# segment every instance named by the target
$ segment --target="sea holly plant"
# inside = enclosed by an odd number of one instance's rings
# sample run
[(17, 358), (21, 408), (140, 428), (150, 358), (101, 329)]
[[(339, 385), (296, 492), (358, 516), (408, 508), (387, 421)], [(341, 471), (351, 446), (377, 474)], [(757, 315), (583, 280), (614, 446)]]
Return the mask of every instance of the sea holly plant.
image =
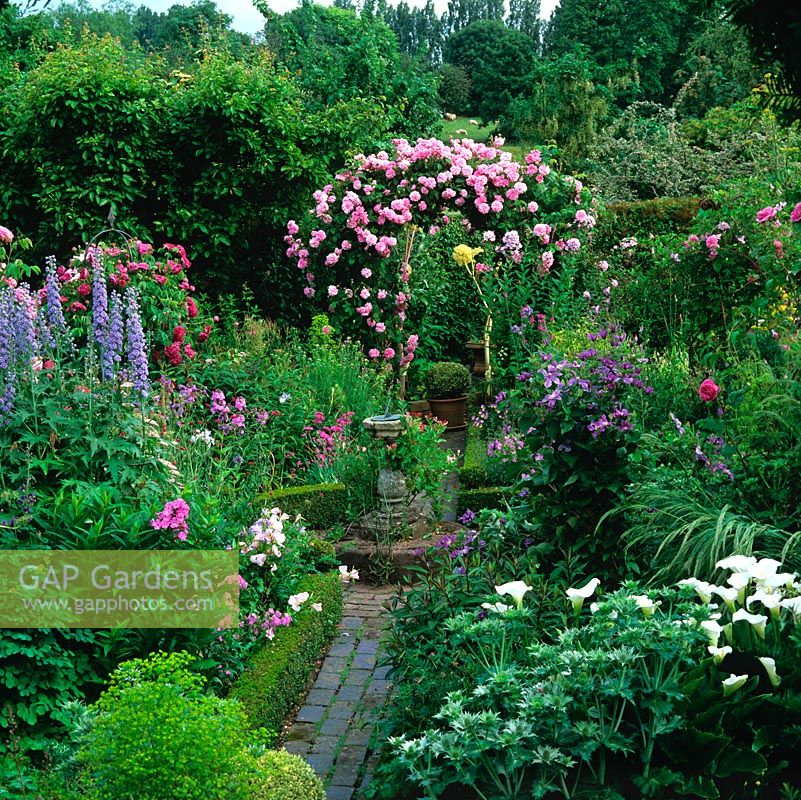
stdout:
[(459, 138), (447, 144), (437, 139), (419, 140), (414, 144), (400, 138), (393, 141), (393, 151), (357, 156), (352, 166), (337, 175), (333, 181), (314, 193), (315, 206), (301, 223), (291, 220), (286, 231), (287, 254), (306, 278), (305, 296), (324, 306), (337, 329), (362, 341), (370, 359), (400, 368), (401, 386), (419, 341), (404, 328), (414, 295), (414, 253), (445, 225), (462, 224), (466, 239), (486, 242), (488, 264), (495, 257), (521, 260), (525, 248), (541, 251), (538, 262), (551, 268), (561, 256), (580, 249), (586, 220), (594, 218), (589, 210), (590, 196), (579, 180), (558, 175), (545, 161), (540, 150), (530, 151), (522, 164), (500, 148), (502, 141), (489, 145)]

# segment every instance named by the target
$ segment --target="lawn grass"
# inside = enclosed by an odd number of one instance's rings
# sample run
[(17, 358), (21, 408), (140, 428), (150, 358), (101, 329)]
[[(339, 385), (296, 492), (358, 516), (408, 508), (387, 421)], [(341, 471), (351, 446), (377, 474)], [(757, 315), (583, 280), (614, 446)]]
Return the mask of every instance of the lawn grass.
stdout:
[[(479, 142), (487, 142), (495, 125), (482, 125), (480, 119), (460, 116), (453, 120), (443, 120), (440, 137), (445, 141), (454, 138), (469, 138)], [(518, 145), (504, 144), (503, 149), (512, 153), (516, 160), (521, 161), (528, 149)], [(471, 119), (475, 120), (477, 124), (471, 124)], [(466, 130), (466, 134), (457, 132)]]

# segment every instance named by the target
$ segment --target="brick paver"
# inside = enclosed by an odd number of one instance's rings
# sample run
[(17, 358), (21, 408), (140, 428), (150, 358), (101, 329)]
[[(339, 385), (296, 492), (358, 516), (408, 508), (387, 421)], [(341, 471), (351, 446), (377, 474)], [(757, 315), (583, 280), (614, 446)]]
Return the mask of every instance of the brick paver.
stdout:
[(311, 690), (286, 736), (285, 749), (305, 758), (326, 785), (327, 800), (357, 800), (369, 781), (375, 758), (369, 747), (372, 732), (391, 688), (387, 678), (388, 667), (381, 666), (380, 633), (387, 615), (384, 605), (394, 592), (393, 587), (374, 587), (358, 584), (346, 590), (344, 613), (337, 638), (330, 648)]

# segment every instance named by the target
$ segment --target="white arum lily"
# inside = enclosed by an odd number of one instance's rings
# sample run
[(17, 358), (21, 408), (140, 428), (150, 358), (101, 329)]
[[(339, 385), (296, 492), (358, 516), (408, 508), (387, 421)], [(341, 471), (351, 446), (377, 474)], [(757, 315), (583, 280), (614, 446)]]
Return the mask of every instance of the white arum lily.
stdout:
[(750, 608), (753, 603), (757, 602), (761, 603), (764, 607), (770, 611), (772, 617), (777, 618), (779, 617), (782, 597), (779, 594), (769, 593), (759, 589), (752, 595), (747, 598), (745, 602), (746, 607)]
[(661, 601), (654, 602), (646, 595), (634, 595), (629, 599), (633, 599), (637, 605), (643, 612), (646, 617), (652, 616), (657, 606), (661, 604)]
[(738, 591), (738, 597), (741, 602), (745, 594), (745, 590), (750, 581), (750, 574), (746, 573), (734, 573), (728, 577), (727, 582), (730, 586)]
[(495, 587), (497, 593), (502, 596), (508, 595), (514, 600), (518, 609), (522, 608), (524, 595), (533, 589), (523, 581), (512, 581)]
[(775, 660), (771, 657), (757, 657), (763, 666), (773, 687), (777, 689), (782, 679), (777, 675)]
[(689, 578), (680, 581), (678, 585), (687, 585), (694, 589), (704, 603), (709, 603), (712, 595), (712, 585), (696, 578)]
[(576, 612), (580, 611), (584, 601), (593, 595), (600, 584), (599, 578), (593, 578), (583, 587), (578, 589), (574, 588), (569, 588), (566, 592), (566, 596), (571, 600), (573, 607)]
[(782, 563), (774, 559), (764, 558), (758, 561), (755, 565), (750, 568), (749, 572), (750, 576), (758, 582), (775, 575)]
[(734, 693), (746, 683), (749, 677), (748, 675), (731, 675), (730, 677), (722, 681), (724, 697), (727, 697)]
[(757, 580), (760, 587), (771, 590), (782, 587), (791, 588), (797, 575), (794, 573), (784, 572), (786, 573), (776, 573)]
[(719, 639), (723, 629), (717, 621), (713, 620), (706, 620), (700, 623), (701, 629), (705, 631), (709, 639), (710, 647), (718, 647)]
[(780, 602), (780, 607), (789, 609), (797, 622), (801, 616), (801, 597), (784, 598)]
[(767, 621), (767, 616), (761, 615), (751, 614), (744, 609), (740, 609), (733, 614), (732, 619), (733, 622), (743, 621), (747, 622), (753, 626), (758, 636), (764, 639), (765, 635), (765, 628)]
[(497, 613), (504, 613), (512, 608), (511, 606), (504, 604), (500, 602), (497, 602), (493, 604), (487, 603), (482, 603), (481, 607), (489, 611), (493, 611)]
[(730, 610), (734, 611), (734, 602), (739, 598), (739, 593), (737, 589), (733, 587), (728, 587), (714, 586), (711, 591), (722, 599)]
[(719, 561), (715, 565), (716, 569), (721, 569), (737, 573), (748, 573), (757, 562), (756, 558), (752, 556), (733, 555)]
[(732, 647), (728, 646), (721, 647), (709, 646), (708, 651), (713, 657), (716, 664), (720, 664), (728, 654), (733, 653)]

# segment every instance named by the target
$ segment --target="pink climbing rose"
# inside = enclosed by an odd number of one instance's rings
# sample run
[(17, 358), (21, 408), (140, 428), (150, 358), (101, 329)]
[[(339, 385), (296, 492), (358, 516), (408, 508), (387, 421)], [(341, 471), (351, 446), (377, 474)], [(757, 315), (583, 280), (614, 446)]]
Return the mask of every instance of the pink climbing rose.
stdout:
[(700, 398), (705, 402), (712, 402), (719, 396), (720, 388), (713, 380), (708, 378), (706, 379), (700, 384), (698, 392)]

